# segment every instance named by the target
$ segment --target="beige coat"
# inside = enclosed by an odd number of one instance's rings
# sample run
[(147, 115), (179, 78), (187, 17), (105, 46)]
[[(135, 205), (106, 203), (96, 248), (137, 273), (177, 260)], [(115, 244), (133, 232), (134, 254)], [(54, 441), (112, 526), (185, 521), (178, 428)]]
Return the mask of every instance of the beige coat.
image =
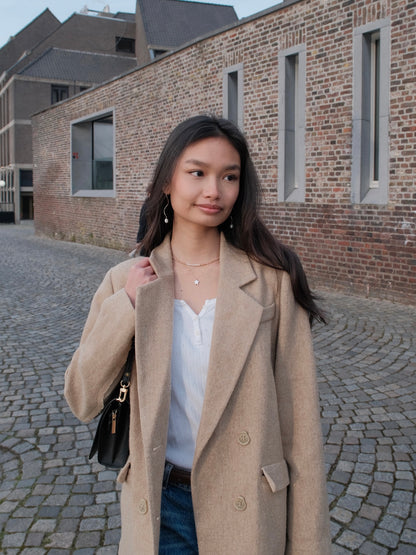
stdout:
[[(192, 473), (192, 495), (200, 555), (325, 555), (330, 553), (329, 523), (316, 380), (310, 330), (307, 315), (294, 301), (288, 275), (253, 262), (242, 252), (229, 245), (222, 236), (220, 259), (220, 278), (206, 390)], [(118, 479), (123, 484), (121, 497), (122, 531), (120, 554), (149, 555), (158, 553), (161, 487), (165, 460), (170, 396), (170, 373), (174, 288), (170, 242), (168, 237), (151, 255), (151, 263), (159, 279), (137, 289), (136, 311), (123, 290), (127, 273), (134, 260), (124, 262), (109, 271), (95, 295), (80, 344), (66, 373), (65, 395), (75, 415), (86, 422), (101, 412), (104, 398), (119, 378), (132, 338), (135, 333), (137, 371), (133, 372), (131, 396), (130, 456)]]

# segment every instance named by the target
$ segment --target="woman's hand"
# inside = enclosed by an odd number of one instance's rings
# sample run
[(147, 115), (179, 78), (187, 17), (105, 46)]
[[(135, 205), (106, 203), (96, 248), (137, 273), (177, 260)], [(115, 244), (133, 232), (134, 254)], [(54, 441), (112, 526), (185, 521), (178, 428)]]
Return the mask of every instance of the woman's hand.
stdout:
[(135, 307), (136, 291), (137, 288), (148, 283), (157, 279), (157, 277), (150, 263), (149, 258), (141, 258), (137, 263), (132, 266), (129, 271), (125, 287), (125, 291), (129, 297), (133, 307)]

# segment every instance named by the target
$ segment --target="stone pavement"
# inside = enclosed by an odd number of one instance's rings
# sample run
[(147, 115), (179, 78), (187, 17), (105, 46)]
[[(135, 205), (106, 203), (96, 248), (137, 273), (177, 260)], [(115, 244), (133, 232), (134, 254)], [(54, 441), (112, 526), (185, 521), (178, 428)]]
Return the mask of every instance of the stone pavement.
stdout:
[[(107, 269), (125, 258), (125, 254), (117, 251), (36, 237), (30, 224), (0, 226), (0, 443), (0, 552), (6, 554), (115, 554), (120, 533), (119, 492), (114, 473), (87, 459), (95, 424), (80, 424), (71, 414), (62, 396), (65, 369), (77, 345), (92, 295)], [(416, 443), (416, 307), (342, 295), (324, 291), (324, 305), (330, 317), (330, 325), (314, 327), (326, 459), (334, 555), (353, 553), (375, 555), (416, 553), (415, 455)]]

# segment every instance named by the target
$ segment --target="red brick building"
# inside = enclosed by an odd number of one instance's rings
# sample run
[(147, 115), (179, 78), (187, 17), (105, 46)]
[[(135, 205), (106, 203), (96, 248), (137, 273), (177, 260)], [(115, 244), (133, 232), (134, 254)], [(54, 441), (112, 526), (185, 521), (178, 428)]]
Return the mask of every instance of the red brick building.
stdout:
[[(416, 302), (416, 123), (415, 119), (416, 91), (416, 2), (397, 0), (289, 0), (185, 46), (127, 74), (34, 116), (35, 212), (36, 230), (54, 237), (128, 249), (134, 244), (140, 207), (159, 151), (170, 130), (182, 119), (205, 111), (234, 118), (245, 131), (263, 186), (263, 215), (272, 232), (297, 250), (314, 285), (402, 301)], [(93, 153), (94, 145), (101, 144), (101, 151)]]

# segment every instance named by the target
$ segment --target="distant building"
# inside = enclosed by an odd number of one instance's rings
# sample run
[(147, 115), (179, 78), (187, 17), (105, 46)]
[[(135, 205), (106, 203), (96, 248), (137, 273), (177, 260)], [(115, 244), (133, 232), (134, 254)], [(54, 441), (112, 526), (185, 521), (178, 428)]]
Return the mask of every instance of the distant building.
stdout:
[(196, 37), (235, 21), (237, 17), (232, 7), (171, 0), (138, 0), (137, 5), (137, 14), (120, 12), (113, 14), (108, 11), (75, 13), (62, 23), (47, 9), (9, 41), (0, 50), (0, 221), (15, 221), (33, 218), (33, 176), (31, 116), (35, 113), (126, 72)]

